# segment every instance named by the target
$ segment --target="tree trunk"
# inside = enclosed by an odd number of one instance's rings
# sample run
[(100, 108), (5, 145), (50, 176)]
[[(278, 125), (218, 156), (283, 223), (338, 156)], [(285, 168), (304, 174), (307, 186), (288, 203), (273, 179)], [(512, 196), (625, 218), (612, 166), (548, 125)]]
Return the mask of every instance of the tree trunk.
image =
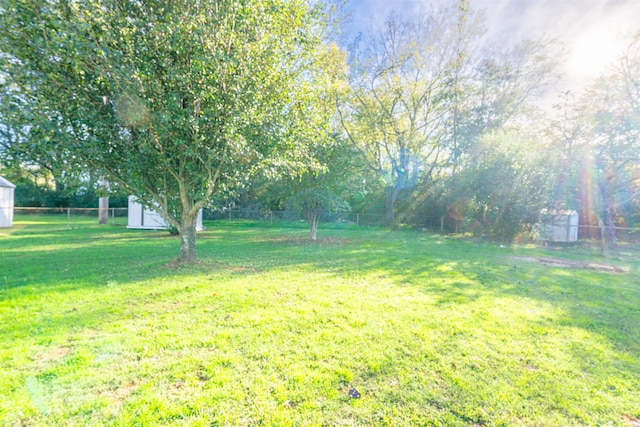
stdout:
[(108, 224), (108, 219), (109, 197), (100, 197), (99, 200), (99, 224)]
[(615, 205), (606, 186), (606, 183), (600, 183), (600, 189), (603, 207), (604, 207), (602, 214), (602, 222), (604, 226), (603, 235), (605, 242), (609, 247), (614, 248), (617, 246), (617, 242), (615, 226)]
[(322, 210), (312, 209), (308, 209), (306, 212), (307, 221), (309, 226), (310, 233), (310, 237), (313, 241), (317, 240), (317, 230), (319, 222), (320, 217), (322, 213)]
[(180, 239), (180, 251), (178, 260), (179, 264), (187, 264), (196, 262), (197, 258), (196, 247), (196, 233), (197, 215), (187, 221), (183, 221), (183, 223), (178, 230)]
[(386, 186), (385, 189), (385, 225), (390, 226), (394, 224), (395, 220), (395, 205), (401, 189), (396, 186)]
[(606, 242), (609, 247), (614, 248), (617, 246), (617, 242), (614, 217), (611, 206), (606, 209), (604, 220), (604, 226), (605, 236)]
[(314, 219), (310, 224), (310, 236), (311, 240), (316, 241), (317, 239), (317, 224)]
[[(99, 224), (108, 224), (108, 219), (109, 197), (99, 197)], [(99, 185), (107, 190), (109, 185), (107, 180), (101, 177), (99, 181)]]
[(61, 179), (60, 177), (55, 177), (55, 175), (53, 179), (54, 181), (54, 190), (58, 195), (62, 195), (65, 191), (66, 187), (64, 183)]

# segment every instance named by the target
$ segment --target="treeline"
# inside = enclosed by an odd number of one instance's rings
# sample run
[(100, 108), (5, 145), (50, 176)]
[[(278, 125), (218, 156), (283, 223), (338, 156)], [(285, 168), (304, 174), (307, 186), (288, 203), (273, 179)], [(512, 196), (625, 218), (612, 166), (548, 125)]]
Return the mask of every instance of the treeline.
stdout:
[(616, 245), (616, 227), (638, 227), (640, 218), (640, 34), (630, 38), (609, 72), (587, 85), (582, 94), (565, 93), (557, 96), (554, 108), (541, 108), (540, 96), (550, 97), (549, 89), (557, 81), (563, 48), (558, 40), (527, 40), (498, 48), (485, 43), (483, 16), (469, 8), (468, 2), (461, 1), (444, 8), (424, 11), (409, 19), (392, 14), (383, 26), (372, 28), (346, 49), (330, 44), (324, 66), (329, 77), (322, 85), (323, 91), (316, 104), (325, 106), (332, 131), (331, 140), (313, 149), (324, 169), (312, 169), (292, 181), (252, 182), (230, 200), (238, 207), (262, 205), (277, 211), (290, 206), (306, 213), (311, 224), (318, 212), (348, 210), (369, 215), (384, 215), (388, 227), (400, 223), (421, 227), (440, 223), (452, 230), (470, 232), (506, 242), (529, 234), (539, 222), (541, 209), (579, 212), (582, 238), (601, 237), (601, 228), (609, 244)]
[[(67, 183), (60, 182), (60, 178), (51, 182), (51, 176), (41, 177), (35, 174), (28, 174), (21, 170), (6, 169), (4, 174), (16, 187), (14, 194), (14, 206), (21, 207), (64, 208), (70, 207), (77, 208), (98, 208), (98, 198), (103, 194), (100, 190), (97, 181), (85, 180), (73, 180)], [(126, 208), (128, 204), (128, 199), (126, 195), (112, 194), (109, 198), (109, 206), (115, 208)]]
[[(559, 41), (543, 39), (506, 42), (497, 47), (485, 38), (485, 18), (464, 0), (424, 10), (410, 17), (391, 14), (382, 26), (373, 26), (356, 38), (340, 43), (333, 6), (285, 0), (242, 4), (224, 1), (186, 2), (160, 9), (136, 2), (108, 2), (99, 10), (52, 2), (47, 14), (16, 2), (0, 20), (6, 31), (0, 40), (2, 67), (2, 174), (17, 182), (16, 204), (94, 206), (101, 193), (121, 197), (131, 194), (157, 209), (190, 243), (181, 250), (181, 260), (195, 260), (195, 215), (200, 207), (293, 210), (304, 213), (314, 239), (322, 213), (349, 211), (382, 216), (387, 227), (405, 223), (416, 226), (438, 223), (508, 242), (531, 230), (543, 209), (580, 211), (581, 223), (605, 228), (607, 241), (615, 245), (615, 226), (636, 226), (640, 220), (640, 37), (631, 38), (612, 70), (590, 84), (582, 94), (562, 94), (552, 112), (539, 107), (558, 78), (563, 49)], [(100, 175), (111, 181), (109, 190), (98, 185)]]

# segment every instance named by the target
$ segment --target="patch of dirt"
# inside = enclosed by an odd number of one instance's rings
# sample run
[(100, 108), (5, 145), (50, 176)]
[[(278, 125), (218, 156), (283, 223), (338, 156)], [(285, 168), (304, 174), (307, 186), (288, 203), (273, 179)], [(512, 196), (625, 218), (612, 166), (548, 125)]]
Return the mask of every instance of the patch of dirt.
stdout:
[(176, 259), (166, 263), (165, 266), (170, 268), (173, 269), (177, 269), (181, 267), (196, 266), (204, 266), (207, 264), (204, 262), (198, 261), (194, 263), (186, 263), (182, 264)]
[(71, 349), (65, 346), (59, 346), (39, 355), (36, 360), (38, 364), (42, 365), (46, 365), (52, 363), (59, 363), (66, 356), (70, 353)]
[(194, 263), (186, 264), (180, 264), (176, 259), (165, 264), (164, 266), (174, 270), (177, 270), (181, 268), (192, 267), (196, 267), (201, 268), (203, 267), (215, 270), (223, 271), (227, 271), (233, 273), (259, 273), (261, 270), (252, 266), (233, 265), (220, 262), (216, 261), (198, 261)]
[(226, 266), (225, 269), (233, 273), (258, 273), (262, 271), (263, 270), (250, 266)]
[(290, 409), (294, 409), (296, 407), (296, 403), (295, 402), (290, 400), (286, 400), (282, 405), (283, 406), (286, 408)]
[(182, 380), (178, 380), (169, 386), (165, 388), (164, 393), (165, 396), (172, 400), (174, 400), (181, 396), (184, 392), (184, 383)]
[(250, 273), (258, 273), (262, 271), (260, 269), (252, 266), (234, 265), (227, 264), (220, 262), (214, 262), (206, 264), (216, 269), (229, 272), (237, 274)]
[(314, 241), (308, 237), (292, 236), (284, 236), (279, 238), (269, 239), (273, 242), (296, 246), (312, 245), (323, 246), (344, 246), (350, 243), (350, 240), (346, 238), (340, 238), (330, 237), (318, 238)]
[(126, 400), (139, 386), (139, 381), (133, 380), (121, 386), (109, 393), (114, 404), (120, 404)]
[(513, 259), (529, 262), (535, 262), (547, 266), (565, 268), (584, 269), (615, 273), (622, 273), (627, 272), (627, 269), (612, 265), (589, 262), (568, 260), (563, 259), (539, 257), (513, 257)]
[(171, 312), (180, 309), (184, 306), (184, 303), (175, 301), (173, 302), (169, 302), (168, 304), (164, 304), (160, 307), (166, 312)]
[(640, 427), (640, 420), (634, 417), (628, 415), (624, 415), (623, 418), (626, 424), (627, 425), (631, 427)]

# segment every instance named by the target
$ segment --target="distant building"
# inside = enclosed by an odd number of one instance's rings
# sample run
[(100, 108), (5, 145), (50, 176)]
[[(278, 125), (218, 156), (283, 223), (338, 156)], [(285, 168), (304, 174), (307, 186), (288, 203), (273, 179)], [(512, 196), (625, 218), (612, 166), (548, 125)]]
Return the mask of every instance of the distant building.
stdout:
[(13, 218), (14, 210), (14, 193), (15, 185), (10, 182), (4, 178), (0, 176), (0, 228), (5, 228), (12, 227)]
[[(137, 202), (135, 196), (129, 196), (128, 201), (128, 223), (127, 228), (136, 229), (168, 229), (171, 227), (162, 216), (152, 209), (145, 209), (141, 204)], [(204, 230), (202, 222), (202, 209), (199, 211), (196, 228), (199, 231)]]
[(540, 213), (540, 239), (551, 242), (574, 242), (578, 241), (579, 218), (578, 212), (571, 210), (551, 210), (543, 209)]

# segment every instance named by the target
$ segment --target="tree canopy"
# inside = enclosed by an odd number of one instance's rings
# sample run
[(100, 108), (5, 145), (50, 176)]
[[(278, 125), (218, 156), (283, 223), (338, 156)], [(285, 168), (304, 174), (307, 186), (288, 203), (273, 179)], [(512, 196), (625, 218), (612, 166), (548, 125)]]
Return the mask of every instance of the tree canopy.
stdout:
[(181, 234), (180, 262), (195, 261), (195, 221), (200, 207), (253, 203), (256, 210), (289, 208), (304, 211), (314, 237), (321, 212), (351, 208), (359, 213), (385, 217), (387, 226), (400, 222), (420, 226), (454, 220), (454, 228), (474, 229), (506, 241), (533, 227), (541, 207), (581, 210), (581, 224), (607, 232), (607, 239), (615, 244), (615, 228), (628, 219), (640, 223), (638, 120), (640, 85), (639, 36), (634, 37), (615, 68), (589, 86), (583, 95), (568, 95), (561, 109), (549, 116), (533, 103), (555, 80), (563, 49), (558, 40), (513, 40), (496, 47), (485, 39), (484, 13), (472, 10), (469, 0), (453, 0), (408, 16), (391, 13), (383, 26), (372, 26), (349, 46), (328, 42), (341, 38), (326, 31), (336, 18), (322, 3), (303, 0), (106, 1), (88, 0), (5, 0), (0, 10), (0, 161), (7, 171), (33, 171), (59, 187), (105, 176), (115, 189), (123, 189), (156, 210)]
[(15, 143), (41, 154), (64, 153), (69, 162), (84, 163), (130, 191), (147, 206), (153, 206), (181, 235), (180, 262), (195, 261), (195, 226), (198, 211), (213, 194), (224, 191), (259, 171), (275, 176), (305, 160), (305, 148), (295, 136), (300, 124), (295, 122), (307, 99), (301, 82), (310, 78), (308, 70), (319, 42), (317, 15), (304, 0), (264, 0), (146, 1), (120, 0), (40, 1), (7, 0), (0, 15), (0, 58), (3, 75), (4, 118), (15, 134)]
[(343, 126), (348, 136), (364, 153), (370, 166), (384, 181), (386, 223), (394, 223), (396, 203), (400, 194), (415, 187), (419, 183), (433, 182), (438, 174), (455, 173), (465, 156), (473, 150), (483, 134), (498, 129), (521, 111), (524, 104), (550, 80), (555, 62), (549, 44), (525, 40), (511, 49), (487, 50), (482, 38), (485, 30), (483, 14), (471, 9), (468, 0), (459, 0), (438, 9), (424, 10), (409, 19), (392, 14), (383, 27), (366, 34), (354, 50), (350, 63), (351, 92), (341, 108)]

